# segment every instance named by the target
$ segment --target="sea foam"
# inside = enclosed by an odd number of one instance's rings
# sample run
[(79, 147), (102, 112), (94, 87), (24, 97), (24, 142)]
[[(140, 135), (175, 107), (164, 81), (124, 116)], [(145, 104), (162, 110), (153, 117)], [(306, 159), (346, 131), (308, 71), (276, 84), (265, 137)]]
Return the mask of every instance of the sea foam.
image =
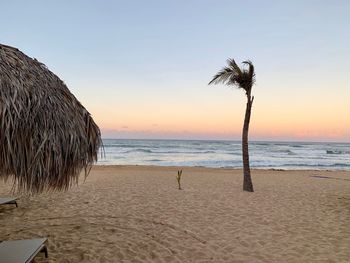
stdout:
[[(149, 165), (172, 166), (190, 166), (217, 167), (238, 168), (242, 167), (242, 161), (241, 142), (237, 141), (215, 141), (183, 140), (133, 140), (103, 139), (105, 156), (98, 161), (98, 165)], [(350, 170), (350, 143), (314, 143), (282, 142), (250, 142), (249, 146), (250, 160), (251, 167), (255, 168), (272, 169), (291, 169)]]

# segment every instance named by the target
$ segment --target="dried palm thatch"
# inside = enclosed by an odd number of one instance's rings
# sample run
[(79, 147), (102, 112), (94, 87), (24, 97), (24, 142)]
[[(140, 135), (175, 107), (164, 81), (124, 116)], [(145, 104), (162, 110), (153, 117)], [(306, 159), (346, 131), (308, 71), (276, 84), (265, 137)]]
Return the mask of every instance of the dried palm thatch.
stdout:
[(68, 89), (64, 83), (43, 64), (27, 56), (16, 48), (0, 44), (0, 178), (6, 180), (13, 179), (15, 191), (38, 193), (48, 190), (67, 190), (73, 183), (77, 183), (80, 172), (84, 168), (87, 177), (93, 162), (97, 161), (98, 150), (101, 145), (101, 138), (100, 131), (88, 112)]

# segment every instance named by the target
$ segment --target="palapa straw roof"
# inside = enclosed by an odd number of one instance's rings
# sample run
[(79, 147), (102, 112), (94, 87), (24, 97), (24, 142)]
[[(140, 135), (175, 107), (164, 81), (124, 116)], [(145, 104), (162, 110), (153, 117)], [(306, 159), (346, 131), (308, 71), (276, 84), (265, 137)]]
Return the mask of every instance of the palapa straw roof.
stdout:
[(98, 150), (101, 144), (101, 138), (100, 131), (88, 112), (68, 89), (64, 83), (43, 64), (29, 57), (17, 49), (12, 47), (0, 44), (0, 178), (5, 180), (14, 178), (14, 189), (22, 192), (37, 193), (47, 190), (67, 190), (73, 183), (77, 183), (80, 172), (84, 168), (87, 175), (93, 162), (97, 161)]

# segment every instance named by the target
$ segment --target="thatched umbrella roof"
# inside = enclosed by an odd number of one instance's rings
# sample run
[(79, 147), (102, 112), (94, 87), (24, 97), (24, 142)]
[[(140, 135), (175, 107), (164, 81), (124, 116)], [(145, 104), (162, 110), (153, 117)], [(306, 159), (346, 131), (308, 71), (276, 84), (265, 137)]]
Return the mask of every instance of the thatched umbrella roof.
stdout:
[(29, 57), (17, 49), (12, 47), (0, 44), (0, 178), (5, 180), (13, 178), (15, 190), (36, 193), (46, 190), (67, 190), (73, 183), (77, 183), (80, 172), (84, 168), (87, 175), (93, 162), (97, 161), (98, 150), (101, 144), (100, 131), (88, 112), (68, 89), (64, 83), (43, 64)]

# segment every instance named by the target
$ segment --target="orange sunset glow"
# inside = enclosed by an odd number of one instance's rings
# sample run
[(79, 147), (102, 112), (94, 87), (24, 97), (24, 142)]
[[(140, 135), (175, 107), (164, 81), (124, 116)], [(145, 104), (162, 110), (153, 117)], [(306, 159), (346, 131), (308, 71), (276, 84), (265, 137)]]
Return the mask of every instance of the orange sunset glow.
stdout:
[[(7, 42), (34, 56), (64, 80), (71, 91), (83, 104), (92, 115), (101, 129), (103, 138), (120, 138), (215, 139), (240, 139), (245, 111), (246, 99), (244, 91), (222, 85), (208, 86), (209, 80), (225, 65), (228, 58), (234, 58), (239, 66), (247, 59), (253, 62), (256, 74), (256, 82), (251, 91), (255, 97), (250, 125), (249, 138), (253, 140), (350, 141), (349, 105), (350, 91), (349, 69), (350, 49), (347, 8), (345, 2), (336, 4), (326, 3), (316, 5), (284, 3), (265, 4), (259, 1), (257, 9), (250, 4), (241, 6), (243, 11), (233, 14), (231, 8), (235, 10), (233, 3), (227, 3), (228, 9), (221, 9), (219, 5), (212, 10), (205, 4), (197, 11), (198, 5), (190, 5), (189, 9), (180, 8), (175, 4), (174, 10), (165, 4), (157, 5), (159, 9), (131, 16), (119, 11), (112, 5), (113, 14), (103, 15), (97, 20), (88, 15), (94, 8), (88, 10), (78, 23), (61, 23), (42, 24), (40, 18), (34, 20), (30, 37), (19, 22), (11, 26), (17, 30), (2, 28), (2, 35)], [(53, 35), (52, 26), (64, 36)], [(67, 21), (78, 19), (71, 13)], [(45, 36), (45, 40), (33, 38), (37, 35)], [(245, 12), (249, 12), (249, 19), (245, 16)]]

